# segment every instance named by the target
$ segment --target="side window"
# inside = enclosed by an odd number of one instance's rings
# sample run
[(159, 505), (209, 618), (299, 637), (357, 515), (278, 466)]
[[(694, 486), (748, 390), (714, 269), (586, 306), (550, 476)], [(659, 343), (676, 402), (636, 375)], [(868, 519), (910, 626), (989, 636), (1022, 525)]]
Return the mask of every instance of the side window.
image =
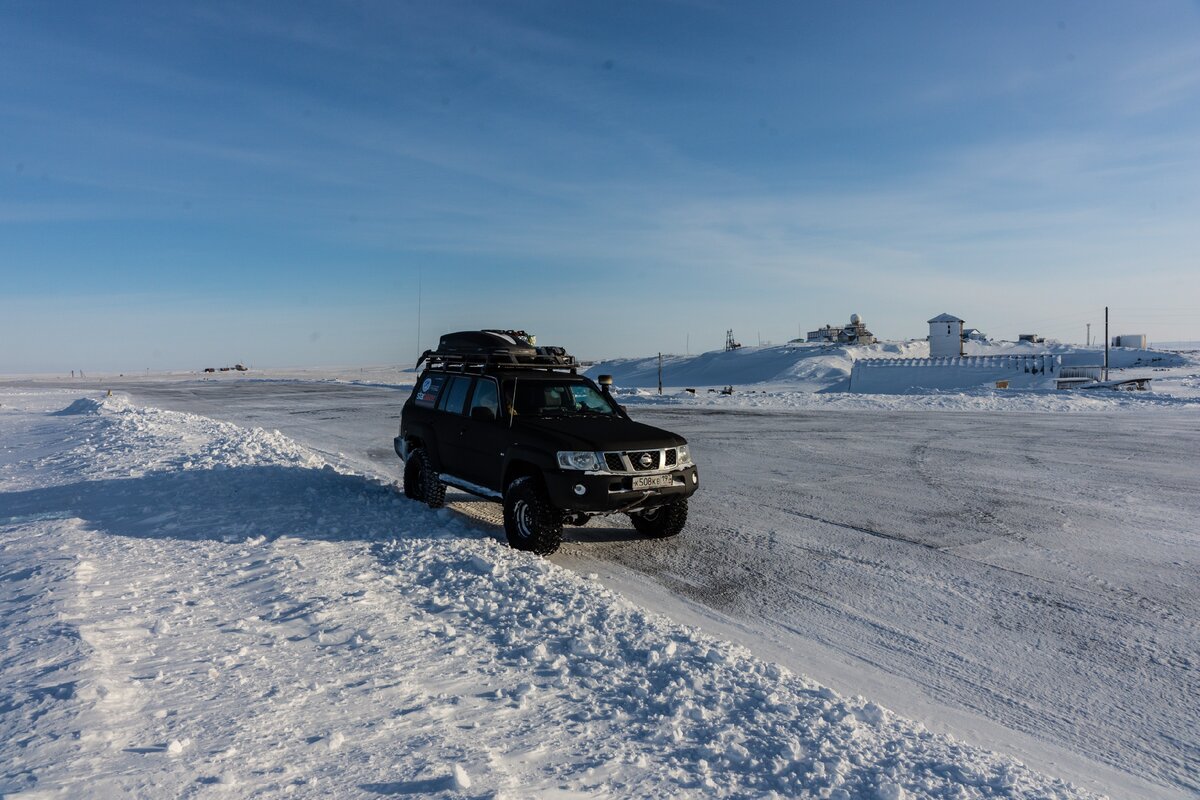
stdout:
[(431, 409), (435, 407), (447, 378), (445, 374), (430, 374), (425, 376), (416, 388), (414, 402), (423, 407)]
[(444, 399), (438, 407), (442, 410), (457, 414), (462, 414), (471, 384), (472, 378), (463, 376), (451, 376), (449, 385), (443, 390)]
[(471, 404), (470, 416), (477, 418), (481, 416), (486, 417), (486, 415), (478, 415), (476, 410), (483, 409), (490, 411), (491, 419), (498, 418), (499, 412), (498, 394), (496, 384), (492, 379), (478, 378)]

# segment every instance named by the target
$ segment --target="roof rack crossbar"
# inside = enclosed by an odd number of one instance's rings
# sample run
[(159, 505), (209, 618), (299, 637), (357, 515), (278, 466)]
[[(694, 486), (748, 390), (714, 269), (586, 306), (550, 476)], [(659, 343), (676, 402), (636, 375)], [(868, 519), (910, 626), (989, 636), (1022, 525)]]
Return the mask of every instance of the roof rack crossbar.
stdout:
[(420, 369), (422, 363), (443, 368), (456, 367), (460, 369), (473, 368), (481, 371), (487, 368), (528, 369), (540, 369), (550, 371), (569, 371), (574, 374), (579, 365), (572, 355), (540, 355), (530, 358), (519, 358), (508, 352), (495, 352), (483, 354), (441, 353), (431, 350), (423, 353), (416, 364), (415, 369)]

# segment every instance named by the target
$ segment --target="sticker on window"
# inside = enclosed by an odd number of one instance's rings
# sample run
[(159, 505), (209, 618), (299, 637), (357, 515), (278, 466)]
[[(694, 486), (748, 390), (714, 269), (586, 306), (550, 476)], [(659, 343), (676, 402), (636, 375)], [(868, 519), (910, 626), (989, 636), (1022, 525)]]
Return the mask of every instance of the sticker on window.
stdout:
[(441, 375), (433, 375), (425, 378), (422, 382), (415, 397), (415, 402), (419, 405), (430, 408), (435, 406), (440, 392), (445, 382), (447, 376)]

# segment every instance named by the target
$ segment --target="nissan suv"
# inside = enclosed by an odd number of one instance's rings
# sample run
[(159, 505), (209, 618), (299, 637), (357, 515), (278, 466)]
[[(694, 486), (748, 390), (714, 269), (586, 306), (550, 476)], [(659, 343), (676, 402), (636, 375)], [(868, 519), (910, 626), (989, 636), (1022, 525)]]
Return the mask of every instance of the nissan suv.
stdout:
[(688, 498), (697, 490), (699, 478), (686, 441), (676, 434), (632, 420), (611, 395), (611, 378), (601, 375), (599, 385), (578, 372), (578, 363), (560, 347), (536, 347), (534, 338), (520, 331), (482, 330), (442, 335), (437, 350), (424, 352), (416, 366), (426, 365), (403, 409), (394, 448), (404, 463), (404, 493), (437, 509), (444, 504), (447, 485), (502, 503), (506, 536), (513, 547), (547, 556), (559, 549), (564, 524), (583, 525), (594, 515), (627, 514), (636, 530), (646, 536), (663, 537), (679, 534), (687, 520)]

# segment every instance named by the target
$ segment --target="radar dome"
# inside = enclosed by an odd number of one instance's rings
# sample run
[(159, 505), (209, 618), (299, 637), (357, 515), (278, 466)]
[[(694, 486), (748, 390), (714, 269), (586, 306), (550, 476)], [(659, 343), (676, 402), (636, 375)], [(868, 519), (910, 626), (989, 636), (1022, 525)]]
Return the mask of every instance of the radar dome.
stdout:
[(859, 314), (855, 313), (851, 315), (850, 320), (851, 324), (857, 325), (861, 322), (861, 318)]

